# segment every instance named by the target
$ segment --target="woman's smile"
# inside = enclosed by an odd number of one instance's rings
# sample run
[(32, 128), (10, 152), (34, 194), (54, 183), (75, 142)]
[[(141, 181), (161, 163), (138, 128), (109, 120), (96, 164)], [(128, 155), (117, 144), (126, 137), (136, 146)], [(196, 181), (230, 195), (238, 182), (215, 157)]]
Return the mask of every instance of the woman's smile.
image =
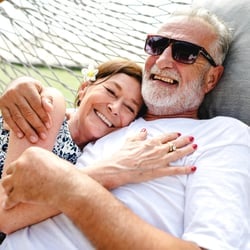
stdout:
[(110, 120), (103, 114), (96, 110), (94, 110), (95, 114), (99, 117), (102, 122), (106, 124), (109, 128), (114, 126)]

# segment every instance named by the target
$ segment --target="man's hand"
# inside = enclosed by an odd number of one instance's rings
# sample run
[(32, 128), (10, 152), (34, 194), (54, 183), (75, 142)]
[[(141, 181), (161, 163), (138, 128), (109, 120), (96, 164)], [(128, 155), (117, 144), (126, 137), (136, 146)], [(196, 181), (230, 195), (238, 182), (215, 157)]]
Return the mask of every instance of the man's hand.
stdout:
[(68, 171), (77, 171), (77, 176), (81, 175), (81, 172), (76, 169), (72, 164), (58, 157), (50, 151), (37, 147), (31, 147), (26, 150), (23, 153), (17, 160), (11, 163), (6, 171), (6, 176), (2, 180), (2, 185), (6, 194), (6, 199), (5, 208), (9, 209), (16, 206), (19, 202), (50, 205), (54, 206), (56, 202), (53, 198), (53, 194), (56, 199), (60, 199), (60, 194), (64, 195), (68, 185), (67, 181), (74, 183), (70, 176), (75, 176)]
[(52, 126), (51, 119), (49, 115), (49, 111), (51, 110), (53, 100), (50, 98), (42, 95), (43, 88), (40, 82), (30, 77), (22, 77), (15, 80), (11, 83), (7, 89), (0, 98), (0, 108), (5, 122), (10, 129), (21, 139), (24, 135), (31, 143), (35, 143), (39, 138), (46, 139), (47, 129)]

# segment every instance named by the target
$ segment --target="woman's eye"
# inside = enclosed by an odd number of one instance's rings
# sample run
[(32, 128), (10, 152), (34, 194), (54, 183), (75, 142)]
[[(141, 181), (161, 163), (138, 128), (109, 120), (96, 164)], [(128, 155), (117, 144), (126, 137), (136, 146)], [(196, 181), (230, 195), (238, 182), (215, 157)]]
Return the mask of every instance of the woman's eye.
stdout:
[(113, 96), (116, 96), (115, 92), (111, 89), (110, 88), (104, 87), (107, 91), (109, 93)]
[(134, 114), (135, 112), (135, 110), (130, 106), (126, 105), (126, 107), (130, 112)]

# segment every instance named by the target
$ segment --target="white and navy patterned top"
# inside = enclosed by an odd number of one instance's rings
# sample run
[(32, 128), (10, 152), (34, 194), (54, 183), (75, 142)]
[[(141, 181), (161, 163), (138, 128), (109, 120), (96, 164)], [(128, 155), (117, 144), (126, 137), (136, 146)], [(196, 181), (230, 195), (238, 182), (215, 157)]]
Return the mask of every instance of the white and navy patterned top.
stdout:
[[(54, 153), (58, 156), (75, 164), (77, 160), (81, 153), (81, 149), (75, 144), (71, 137), (67, 122), (65, 119), (59, 131), (54, 147), (52, 151)], [(3, 120), (1, 115), (0, 117), (0, 176), (1, 178), (2, 171), (7, 150), (8, 146), (9, 138), (9, 131), (5, 130), (3, 127)]]

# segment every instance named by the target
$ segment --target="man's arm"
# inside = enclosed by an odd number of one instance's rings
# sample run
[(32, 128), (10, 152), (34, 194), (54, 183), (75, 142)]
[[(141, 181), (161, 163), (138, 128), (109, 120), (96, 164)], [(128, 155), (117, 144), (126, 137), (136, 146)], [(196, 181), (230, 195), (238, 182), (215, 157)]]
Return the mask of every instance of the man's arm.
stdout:
[(88, 238), (97, 249), (166, 249), (177, 250), (200, 249), (195, 243), (181, 240), (155, 228), (142, 220), (127, 208), (110, 193), (86, 175), (81, 176), (76, 172), (74, 180), (76, 185), (73, 185), (67, 182), (67, 197), (63, 193), (61, 197), (55, 197), (54, 201), (56, 206), (60, 207), (61, 211), (69, 217)]
[[(100, 184), (78, 169), (72, 168), (70, 164), (58, 158), (47, 151), (33, 147), (24, 152), (22, 158), (18, 164), (12, 164), (7, 171), (7, 175), (3, 181), (3, 184), (9, 197), (6, 204), (8, 206), (11, 202), (16, 201), (20, 198), (24, 202), (31, 201), (38, 204), (45, 204), (58, 209), (69, 217), (89, 239), (97, 248), (108, 249), (176, 249), (200, 249), (197, 245), (191, 242), (181, 240), (151, 226), (135, 215), (115, 198), (104, 188)], [(30, 161), (31, 156), (38, 162), (31, 168), (24, 163)], [(12, 182), (16, 175), (16, 186), (7, 185)]]
[[(187, 174), (194, 172), (193, 166), (174, 167), (174, 166), (169, 167), (169, 163), (175, 161), (180, 158), (195, 151), (195, 149), (188, 136), (179, 138), (177, 133), (172, 133), (155, 138), (146, 140), (146, 132), (140, 132), (137, 136), (129, 138), (122, 149), (111, 158), (95, 164), (95, 166), (90, 166), (82, 169), (81, 171), (95, 179), (107, 188), (111, 189), (129, 183), (136, 183), (168, 175)], [(28, 192), (42, 189), (39, 186), (39, 182), (48, 183), (46, 175), (55, 172), (53, 176), (57, 176), (56, 167), (62, 165), (71, 168), (75, 168), (72, 164), (59, 158), (50, 152), (34, 148), (27, 152), (11, 165), (4, 171), (8, 173), (11, 169), (13, 165), (18, 167), (15, 180), (21, 185), (29, 184)], [(0, 228), (3, 232), (10, 233), (24, 227), (41, 221), (59, 213), (59, 211), (47, 206), (42, 206), (33, 204), (25, 203), (27, 197), (23, 197), (24, 203), (19, 203), (13, 209), (5, 210), (0, 206)], [(167, 141), (173, 141), (178, 148), (178, 152), (166, 153), (168, 149)], [(6, 198), (3, 191), (0, 195), (0, 202), (3, 203)], [(23, 169), (25, 175), (18, 176), (18, 171)], [(18, 192), (18, 186), (12, 189)], [(163, 166), (154, 169), (153, 166), (159, 166)], [(48, 196), (47, 190), (43, 195)], [(25, 192), (21, 191), (22, 195), (26, 195)]]
[[(57, 209), (53, 208), (46, 205), (41, 205), (26, 203), (20, 203), (19, 205), (12, 209), (8, 210), (6, 210), (1, 207), (0, 208), (0, 231), (6, 233), (4, 234), (8, 234), (11, 233), (28, 225), (27, 221), (28, 222), (35, 224), (44, 220), (60, 213), (62, 213)], [(0, 186), (0, 202), (2, 205), (5, 200), (5, 194), (3, 189), (1, 185)]]
[(0, 98), (0, 108), (3, 117), (5, 121), (8, 126), (19, 138), (26, 137), (30, 142), (35, 143), (37, 142), (39, 138), (43, 139), (47, 138), (48, 130), (52, 125), (51, 119), (49, 115), (50, 104), (53, 100), (43, 95), (42, 92), (44, 88), (40, 82), (28, 76), (24, 76), (17, 79), (10, 83), (8, 87), (5, 91)]

